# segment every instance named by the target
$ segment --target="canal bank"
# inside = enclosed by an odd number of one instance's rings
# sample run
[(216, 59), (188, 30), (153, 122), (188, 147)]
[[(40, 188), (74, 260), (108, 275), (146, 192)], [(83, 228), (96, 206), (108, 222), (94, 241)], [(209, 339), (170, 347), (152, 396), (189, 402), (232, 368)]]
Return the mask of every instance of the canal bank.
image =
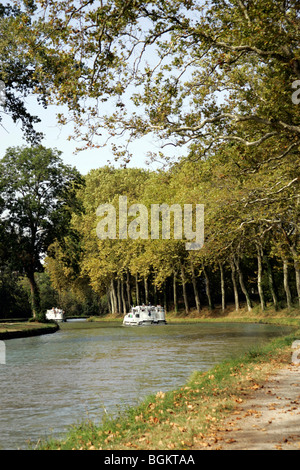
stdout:
[[(246, 306), (241, 306), (237, 312), (234, 305), (229, 305), (223, 312), (220, 306), (212, 310), (207, 307), (202, 308), (201, 312), (194, 310), (190, 310), (188, 314), (183, 311), (176, 312), (172, 311), (168, 311), (166, 315), (167, 324), (194, 323), (227, 322), (246, 323), (259, 323), (285, 325), (297, 327), (300, 323), (300, 309), (295, 307), (290, 309), (285, 308), (275, 311), (272, 306), (266, 308), (264, 312), (262, 312), (259, 305), (256, 305), (250, 313)], [(101, 323), (110, 322), (114, 322), (117, 324), (122, 324), (123, 318), (123, 314), (108, 314), (99, 317), (95, 316), (88, 317), (86, 321)]]
[(199, 442), (198, 449), (204, 450), (300, 450), (300, 413), (299, 409), (300, 401), (300, 365), (295, 362), (281, 368), (269, 377), (264, 384), (252, 386), (245, 394), (232, 415), (215, 426), (206, 437)]
[[(298, 330), (290, 335), (275, 339), (263, 347), (255, 348), (235, 359), (227, 360), (204, 372), (194, 372), (186, 383), (178, 389), (167, 392), (160, 391), (146, 398), (140, 406), (130, 408), (116, 419), (107, 416), (101, 425), (95, 425), (91, 420), (74, 427), (65, 437), (59, 440), (49, 440), (38, 447), (41, 450), (132, 450), (197, 450), (205, 448), (209, 449), (222, 447), (215, 445), (225, 437), (220, 437), (220, 431), (227, 432), (222, 424), (236, 416), (242, 403), (249, 397), (249, 393), (264, 389), (270, 378), (288, 368), (296, 369), (291, 366), (292, 352), (292, 345), (294, 341), (300, 338), (300, 331)], [(226, 441), (227, 446), (235, 440), (228, 437)], [(239, 448), (243, 451), (243, 442)]]
[[(216, 323), (220, 322), (224, 323), (228, 322), (243, 323), (256, 323), (292, 326), (297, 327), (300, 323), (300, 310), (296, 308), (290, 310), (284, 309), (275, 312), (272, 307), (262, 313), (257, 305), (249, 315), (246, 307), (242, 308), (237, 312), (233, 306), (228, 306), (224, 312), (220, 307), (213, 310), (204, 307), (201, 312), (191, 310), (188, 315), (183, 311), (176, 313), (172, 311), (167, 313), (167, 321), (169, 324), (192, 323)], [(53, 333), (59, 330), (59, 325), (56, 323), (43, 323), (35, 321), (17, 320), (0, 320), (0, 340), (14, 339)], [(87, 317), (74, 317), (73, 320), (83, 320), (89, 322), (103, 323), (112, 322), (122, 325), (123, 315), (114, 315), (108, 314), (100, 317), (95, 316)]]
[(7, 340), (20, 338), (24, 338), (28, 337), (54, 333), (59, 330), (59, 326), (54, 323), (48, 323), (30, 322), (26, 321), (22, 322), (12, 322), (8, 321), (0, 323), (0, 340), (4, 341)]

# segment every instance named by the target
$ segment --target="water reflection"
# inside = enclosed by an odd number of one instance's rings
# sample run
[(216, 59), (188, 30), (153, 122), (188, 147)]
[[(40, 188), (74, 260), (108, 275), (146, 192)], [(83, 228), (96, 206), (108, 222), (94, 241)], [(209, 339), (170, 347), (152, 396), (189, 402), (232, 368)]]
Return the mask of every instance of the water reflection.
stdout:
[(6, 341), (6, 365), (0, 367), (0, 448), (7, 449), (26, 448), (28, 439), (35, 442), (41, 437), (45, 437), (52, 432), (56, 435), (65, 431), (68, 426), (87, 418), (100, 421), (104, 409), (111, 413), (116, 413), (123, 406), (134, 404), (149, 394), (160, 390), (165, 391), (176, 388), (184, 383), (194, 370), (206, 370), (225, 358), (233, 357), (250, 348), (267, 341), (273, 337), (287, 333), (289, 329), (267, 325), (235, 324), (189, 324), (126, 328), (110, 323), (68, 322), (61, 325), (61, 330), (55, 334), (37, 337)]

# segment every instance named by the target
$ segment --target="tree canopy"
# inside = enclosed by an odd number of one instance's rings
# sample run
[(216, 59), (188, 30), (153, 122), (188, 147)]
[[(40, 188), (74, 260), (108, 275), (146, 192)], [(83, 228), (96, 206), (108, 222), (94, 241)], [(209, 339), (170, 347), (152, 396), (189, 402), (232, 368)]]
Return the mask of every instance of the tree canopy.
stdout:
[(0, 125), (3, 120), (4, 115), (8, 115), (15, 122), (21, 122), (22, 130), (27, 141), (31, 144), (36, 144), (40, 142), (42, 137), (41, 133), (36, 131), (35, 125), (40, 122), (40, 118), (31, 112), (26, 101), (28, 96), (38, 92), (37, 100), (40, 105), (46, 107), (46, 89), (43, 83), (39, 82), (35, 76), (35, 68), (36, 62), (34, 54), (29, 54), (24, 39), (32, 35), (30, 12), (33, 13), (34, 8), (29, 7), (29, 2), (27, 2), (29, 10), (27, 15), (18, 6), (0, 4), (0, 79), (3, 86), (2, 92), (5, 96), (0, 108)]
[[(40, 60), (35, 72), (41, 83), (53, 81), (49, 94), (57, 102), (67, 104), (77, 124), (77, 131), (89, 145), (97, 145), (104, 128), (109, 130), (112, 137), (122, 134), (135, 138), (150, 132), (158, 135), (163, 142), (176, 145), (189, 144), (192, 150), (196, 146), (201, 155), (228, 142), (246, 150), (261, 147), (263, 153), (268, 150), (268, 157), (262, 160), (282, 161), (297, 150), (299, 135), (299, 107), (292, 105), (292, 85), (300, 76), (299, 37), (299, 14), (296, 0), (283, 1), (279, 0), (216, 0), (212, 1), (188, 0), (157, 1), (107, 0), (98, 4), (92, 1), (83, 2), (76, 0), (69, 2), (35, 0), (42, 12), (31, 22), (39, 45), (31, 39), (28, 47)], [(126, 149), (120, 150), (114, 141), (113, 146), (118, 155), (126, 156)], [(251, 167), (261, 163), (247, 160)], [(110, 109), (113, 103), (113, 112), (105, 113), (105, 109)], [(60, 66), (53, 68), (50, 59)], [(72, 80), (62, 80), (70, 74)], [(42, 60), (46, 53), (48, 61)]]
[(81, 183), (82, 178), (76, 169), (63, 164), (58, 151), (47, 149), (41, 146), (26, 148), (9, 148), (0, 162), (0, 201), (1, 205), (0, 220), (0, 225), (2, 233), (2, 241), (5, 247), (5, 256), (10, 262), (14, 270), (24, 273), (30, 282), (32, 294), (32, 303), (34, 316), (39, 313), (39, 298), (34, 274), (42, 269), (42, 262), (49, 247), (52, 243), (68, 233), (72, 211), (78, 210), (79, 206), (76, 201), (76, 190)]
[[(168, 308), (178, 310), (179, 304), (188, 313), (191, 308), (200, 311), (203, 304), (212, 308), (216, 302), (221, 304), (224, 311), (228, 302), (234, 302), (237, 311), (245, 301), (248, 311), (252, 310), (253, 304), (259, 302), (263, 310), (271, 301), (276, 309), (285, 302), (291, 308), (293, 300), (299, 303), (299, 205), (294, 203), (295, 187), (290, 185), (289, 193), (281, 196), (271, 207), (262, 200), (253, 205), (249, 203), (249, 195), (253, 190), (262, 191), (266, 184), (271, 184), (276, 175), (254, 174), (242, 179), (234, 164), (223, 160), (218, 155), (206, 161), (191, 162), (185, 159), (167, 171), (152, 172), (136, 169), (117, 169), (106, 167), (91, 171), (85, 178), (86, 183), (78, 195), (84, 207), (84, 213), (73, 216), (72, 223), (78, 232), (80, 240), (80, 248), (74, 270), (71, 266), (77, 248), (68, 241), (69, 254), (57, 246), (47, 259), (47, 268), (53, 281), (64, 290), (72, 288), (76, 289), (86, 281), (100, 297), (106, 296), (111, 313), (123, 313), (133, 303), (161, 301)], [(150, 216), (152, 203), (177, 204), (190, 203), (194, 205), (205, 202), (205, 244), (199, 251), (187, 251), (184, 239), (176, 241), (172, 229), (170, 239), (145, 237), (129, 238), (116, 237), (103, 239), (97, 238), (97, 206), (108, 203), (114, 205), (118, 216), (119, 196), (128, 195), (128, 206), (137, 201), (146, 207)]]

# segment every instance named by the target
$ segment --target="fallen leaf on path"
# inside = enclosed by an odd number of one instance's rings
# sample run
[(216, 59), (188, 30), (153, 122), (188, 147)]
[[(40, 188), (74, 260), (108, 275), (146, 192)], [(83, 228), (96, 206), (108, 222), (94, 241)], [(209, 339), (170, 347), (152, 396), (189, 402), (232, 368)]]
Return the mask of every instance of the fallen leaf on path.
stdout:
[(263, 387), (257, 384), (255, 384), (249, 388), (253, 389), (251, 390), (256, 390), (261, 388)]

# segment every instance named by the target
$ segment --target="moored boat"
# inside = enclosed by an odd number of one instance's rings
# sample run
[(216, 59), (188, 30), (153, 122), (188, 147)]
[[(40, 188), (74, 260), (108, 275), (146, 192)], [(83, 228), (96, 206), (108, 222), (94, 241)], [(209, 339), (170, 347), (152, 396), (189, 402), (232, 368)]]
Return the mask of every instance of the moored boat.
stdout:
[(46, 319), (49, 320), (53, 320), (58, 322), (62, 322), (65, 321), (65, 317), (64, 312), (62, 309), (54, 308), (55, 307), (51, 308), (53, 309), (47, 310), (46, 315)]
[(142, 305), (140, 306), (132, 307), (129, 313), (124, 316), (123, 323), (124, 326), (136, 326), (162, 324), (166, 324), (165, 312), (164, 308), (159, 305), (157, 306), (147, 305), (149, 306)]

